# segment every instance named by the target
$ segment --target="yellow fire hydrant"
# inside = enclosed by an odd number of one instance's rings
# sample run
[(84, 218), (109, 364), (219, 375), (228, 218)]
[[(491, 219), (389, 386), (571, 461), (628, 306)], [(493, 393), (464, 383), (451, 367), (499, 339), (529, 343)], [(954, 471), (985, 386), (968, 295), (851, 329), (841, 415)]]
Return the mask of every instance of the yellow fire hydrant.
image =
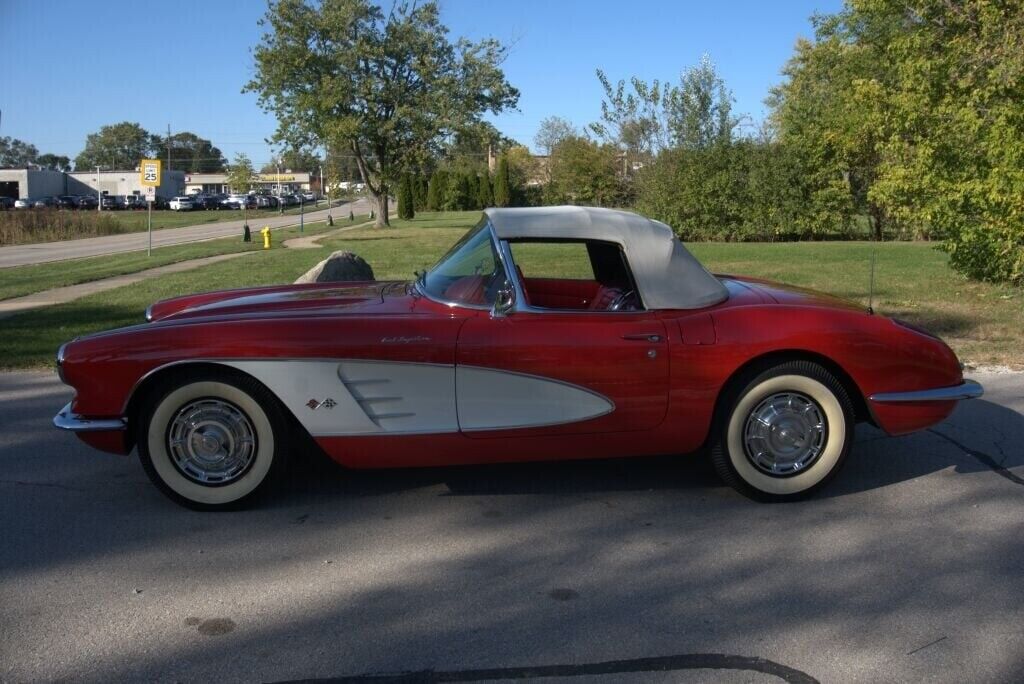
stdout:
[(260, 231), (263, 237), (263, 249), (271, 249), (271, 230), (269, 226), (266, 226)]

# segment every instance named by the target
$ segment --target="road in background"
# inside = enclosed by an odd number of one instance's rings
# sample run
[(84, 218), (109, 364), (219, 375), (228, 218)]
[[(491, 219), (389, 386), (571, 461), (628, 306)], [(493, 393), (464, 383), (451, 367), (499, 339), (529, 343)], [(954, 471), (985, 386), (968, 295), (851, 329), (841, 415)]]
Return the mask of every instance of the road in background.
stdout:
[(864, 425), (844, 471), (812, 501), (780, 505), (754, 504), (721, 485), (701, 457), (353, 473), (332, 467), (307, 466), (262, 507), (240, 513), (190, 512), (169, 502), (147, 481), (137, 460), (95, 452), (49, 423), (71, 394), (51, 373), (0, 374), (0, 681), (65, 680), (267, 681), (430, 670), (445, 671), (449, 681), (504, 677), (509, 681), (549, 676), (544, 682), (597, 682), (1024, 681), (1024, 527), (1024, 374), (974, 376), (986, 386), (985, 398), (962, 404), (950, 420), (930, 431), (896, 439)]
[[(0, 247), (0, 269), (10, 267), (145, 250), (149, 244), (147, 231), (55, 242)], [(241, 236), (244, 223), (243, 219), (210, 224), (153, 230), (153, 248), (232, 236)], [(372, 205), (368, 199), (360, 199), (350, 203), (342, 204), (332, 208), (309, 211), (305, 214), (304, 221), (310, 223), (327, 220), (328, 210), (337, 218), (347, 217), (350, 210), (355, 214), (367, 214)], [(300, 218), (297, 214), (263, 215), (249, 220), (250, 227), (254, 233), (268, 224), (272, 229), (298, 225)]]

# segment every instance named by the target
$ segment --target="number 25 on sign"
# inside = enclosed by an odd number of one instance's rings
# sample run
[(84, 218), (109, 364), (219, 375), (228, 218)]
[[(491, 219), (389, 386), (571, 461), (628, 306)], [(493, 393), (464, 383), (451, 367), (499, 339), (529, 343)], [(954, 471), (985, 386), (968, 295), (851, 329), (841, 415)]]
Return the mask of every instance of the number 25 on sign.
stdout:
[(161, 182), (161, 161), (152, 159), (143, 159), (140, 165), (140, 182), (143, 186), (158, 187)]

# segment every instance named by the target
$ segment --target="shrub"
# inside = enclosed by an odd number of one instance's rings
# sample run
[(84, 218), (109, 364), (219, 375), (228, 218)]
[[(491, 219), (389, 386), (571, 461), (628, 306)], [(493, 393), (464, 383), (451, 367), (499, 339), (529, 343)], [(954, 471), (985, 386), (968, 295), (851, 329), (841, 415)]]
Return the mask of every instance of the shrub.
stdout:
[(0, 245), (24, 244), (117, 234), (128, 232), (109, 212), (85, 211), (71, 211), (55, 209), (33, 209), (31, 210), (12, 210), (0, 211)]

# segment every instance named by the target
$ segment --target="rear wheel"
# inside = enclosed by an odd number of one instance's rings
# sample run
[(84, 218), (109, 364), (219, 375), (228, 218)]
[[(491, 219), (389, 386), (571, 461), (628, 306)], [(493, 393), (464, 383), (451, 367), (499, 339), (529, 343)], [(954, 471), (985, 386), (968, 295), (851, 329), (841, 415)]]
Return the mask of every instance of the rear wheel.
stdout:
[(151, 481), (167, 496), (181, 505), (198, 510), (213, 510), (237, 508), (251, 501), (266, 489), (284, 465), (287, 425), (277, 401), (261, 384), (250, 378), (225, 374), (207, 374), (189, 377), (161, 385), (154, 390), (140, 412), (138, 443), (140, 460)]
[(747, 496), (764, 501), (781, 501), (805, 498), (821, 487), (838, 472), (851, 447), (854, 431), (854, 415), (849, 395), (835, 376), (818, 364), (805, 361), (794, 361), (780, 364), (740, 381), (725, 398), (714, 431), (711, 454), (716, 471), (725, 482)]

